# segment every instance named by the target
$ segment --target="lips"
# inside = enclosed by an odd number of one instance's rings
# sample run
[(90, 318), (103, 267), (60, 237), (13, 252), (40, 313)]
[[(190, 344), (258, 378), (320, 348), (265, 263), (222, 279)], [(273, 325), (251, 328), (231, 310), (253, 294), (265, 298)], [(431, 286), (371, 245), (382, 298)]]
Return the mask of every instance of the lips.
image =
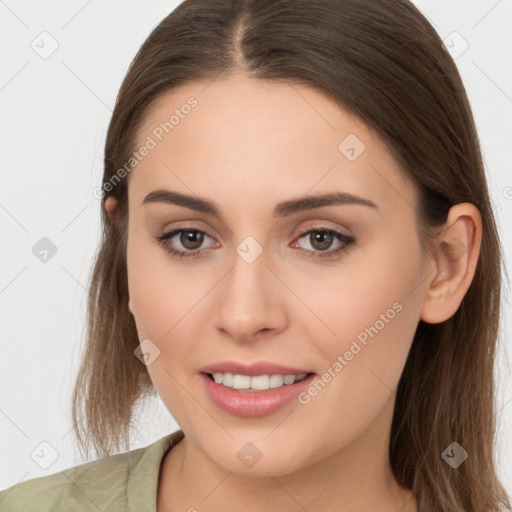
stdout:
[(297, 367), (292, 367), (265, 361), (256, 362), (249, 364), (233, 361), (225, 361), (204, 366), (200, 369), (200, 373), (208, 374), (221, 373), (228, 373), (252, 376), (277, 374), (286, 375), (296, 375), (314, 373), (309, 369)]
[[(241, 391), (235, 390), (216, 383), (210, 379), (206, 373), (202, 373), (200, 376), (201, 383), (206, 394), (213, 403), (224, 412), (234, 416), (243, 417), (263, 417), (274, 413), (292, 403), (300, 393), (304, 391), (313, 381), (315, 374), (311, 373), (303, 380), (290, 385), (284, 385), (278, 388), (255, 392)], [(288, 367), (281, 367), (287, 370), (298, 370)], [(273, 368), (277, 367), (273, 364)]]
[[(224, 361), (204, 366), (200, 370), (201, 382), (204, 390), (214, 404), (227, 413), (241, 417), (252, 417), (265, 416), (273, 413), (291, 403), (301, 391), (311, 384), (316, 374), (309, 369), (302, 367), (294, 367), (266, 361), (259, 361), (251, 363), (245, 363), (234, 361)], [(216, 383), (213, 378), (213, 374), (223, 374), (242, 375), (252, 377), (268, 375), (297, 376), (304, 374), (305, 378), (292, 384), (286, 384), (270, 389), (254, 391), (235, 389)]]

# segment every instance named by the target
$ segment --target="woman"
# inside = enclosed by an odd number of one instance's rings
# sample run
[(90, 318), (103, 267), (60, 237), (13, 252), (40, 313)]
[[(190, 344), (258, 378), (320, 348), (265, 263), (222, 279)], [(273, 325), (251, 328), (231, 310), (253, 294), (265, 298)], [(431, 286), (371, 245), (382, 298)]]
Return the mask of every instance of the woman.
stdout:
[[(512, 510), (507, 496), (496, 475), (492, 449), (495, 432), (493, 368), (499, 317), (501, 254), (477, 136), (467, 96), (456, 67), (433, 28), (409, 1), (331, 0), (186, 0), (156, 27), (136, 55), (119, 92), (106, 140), (102, 208), (104, 237), (93, 271), (89, 308), (89, 338), (74, 394), (74, 429), (85, 452), (91, 445), (102, 458), (50, 476), (26, 481), (0, 494), (5, 510), (69, 510), (205, 510), (280, 510), (479, 511)], [(138, 400), (156, 391), (181, 429), (144, 448), (113, 455), (127, 440), (133, 408)]]

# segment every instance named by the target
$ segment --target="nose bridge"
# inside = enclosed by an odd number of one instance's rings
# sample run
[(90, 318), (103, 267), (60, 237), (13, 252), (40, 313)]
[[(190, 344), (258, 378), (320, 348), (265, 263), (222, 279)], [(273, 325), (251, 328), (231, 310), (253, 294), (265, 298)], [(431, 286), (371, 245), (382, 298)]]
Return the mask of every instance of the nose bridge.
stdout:
[(278, 288), (280, 284), (271, 271), (267, 267), (270, 263), (264, 248), (254, 237), (248, 236), (234, 248), (231, 268), (225, 277), (216, 306), (217, 310), (216, 321), (218, 327), (228, 332), (237, 339), (247, 339), (261, 329), (277, 329), (284, 316), (279, 301), (280, 293)]
[(250, 306), (254, 308), (258, 307), (258, 303), (265, 302), (270, 291), (268, 284), (268, 259), (265, 249), (252, 237), (246, 237), (239, 245), (235, 247), (235, 253), (232, 259), (232, 266), (231, 270), (227, 276), (227, 283), (225, 289), (224, 304), (229, 307), (245, 307)]

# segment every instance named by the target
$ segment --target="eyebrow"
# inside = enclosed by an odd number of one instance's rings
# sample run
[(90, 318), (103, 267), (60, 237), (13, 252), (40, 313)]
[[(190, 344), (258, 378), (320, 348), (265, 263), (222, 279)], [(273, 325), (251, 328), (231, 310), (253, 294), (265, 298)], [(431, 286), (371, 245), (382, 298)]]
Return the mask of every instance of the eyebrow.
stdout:
[[(378, 206), (372, 201), (353, 194), (342, 192), (331, 192), (322, 194), (312, 195), (300, 198), (288, 200), (278, 203), (275, 207), (273, 213), (274, 217), (281, 218), (289, 216), (297, 213), (334, 205), (359, 205), (369, 207), (378, 210)], [(221, 212), (217, 203), (205, 199), (168, 190), (162, 189), (158, 189), (149, 193), (144, 199), (141, 205), (156, 203), (172, 204), (221, 218)]]

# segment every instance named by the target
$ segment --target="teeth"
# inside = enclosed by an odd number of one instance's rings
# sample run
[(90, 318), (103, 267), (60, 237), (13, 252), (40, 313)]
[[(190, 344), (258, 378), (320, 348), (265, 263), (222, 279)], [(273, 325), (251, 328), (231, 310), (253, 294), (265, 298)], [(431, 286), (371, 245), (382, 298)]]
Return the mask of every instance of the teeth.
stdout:
[(232, 387), (235, 389), (249, 389), (251, 386), (251, 378), (248, 376), (241, 375), (235, 374), (232, 379)]
[(278, 374), (268, 375), (250, 376), (238, 374), (224, 373), (217, 372), (213, 374), (214, 381), (219, 384), (238, 390), (261, 391), (269, 389), (278, 388), (284, 385), (290, 385), (302, 380), (308, 375), (305, 373), (297, 375), (282, 375)]

